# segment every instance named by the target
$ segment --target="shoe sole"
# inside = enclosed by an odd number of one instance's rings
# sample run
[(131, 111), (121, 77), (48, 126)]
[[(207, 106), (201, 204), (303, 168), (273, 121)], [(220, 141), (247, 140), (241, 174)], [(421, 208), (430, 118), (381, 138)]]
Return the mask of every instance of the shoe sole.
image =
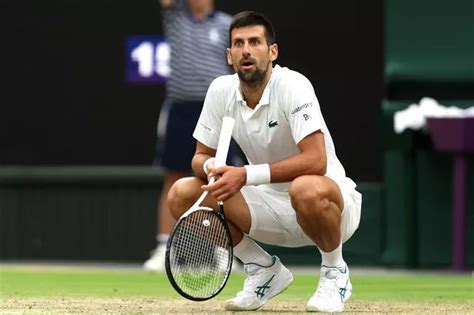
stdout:
[(329, 310), (321, 310), (316, 307), (308, 307), (307, 305), (306, 310), (308, 312), (343, 312), (344, 310), (345, 302), (351, 297), (352, 293), (352, 288), (351, 286), (351, 291), (349, 291), (349, 293), (343, 300), (343, 304), (341, 309)]

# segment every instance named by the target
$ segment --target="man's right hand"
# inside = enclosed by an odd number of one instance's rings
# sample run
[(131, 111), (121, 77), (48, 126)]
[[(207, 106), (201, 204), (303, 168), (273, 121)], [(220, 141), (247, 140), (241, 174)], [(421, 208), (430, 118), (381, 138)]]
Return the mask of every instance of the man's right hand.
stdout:
[(245, 185), (246, 179), (246, 171), (244, 167), (224, 166), (214, 168), (209, 174), (208, 177), (216, 177), (220, 178), (213, 183), (201, 186), (203, 190), (209, 191), (212, 196), (217, 200), (224, 201), (232, 197), (239, 192), (241, 188)]
[(165, 9), (171, 7), (173, 4), (174, 6), (175, 0), (160, 0), (160, 3), (161, 7)]

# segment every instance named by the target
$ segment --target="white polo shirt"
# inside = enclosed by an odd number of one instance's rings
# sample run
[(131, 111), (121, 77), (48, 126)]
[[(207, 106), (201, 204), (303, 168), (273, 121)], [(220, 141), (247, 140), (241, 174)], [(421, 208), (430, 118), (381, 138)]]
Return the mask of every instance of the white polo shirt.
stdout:
[[(273, 69), (271, 76), (260, 101), (254, 109), (248, 107), (240, 91), (238, 74), (220, 76), (213, 81), (208, 90), (200, 117), (193, 134), (194, 138), (210, 148), (216, 149), (223, 116), (229, 116), (235, 118), (235, 125), (232, 136), (244, 153), (249, 163), (254, 164), (271, 163), (285, 159), (300, 152), (297, 143), (310, 134), (320, 129), (324, 134), (327, 158), (327, 171), (325, 175), (348, 188), (355, 188), (354, 182), (346, 177), (344, 168), (336, 156), (334, 144), (321, 112), (319, 104), (312, 85), (306, 77), (295, 71), (276, 65)], [(287, 191), (289, 183), (273, 183), (265, 186), (278, 191)]]

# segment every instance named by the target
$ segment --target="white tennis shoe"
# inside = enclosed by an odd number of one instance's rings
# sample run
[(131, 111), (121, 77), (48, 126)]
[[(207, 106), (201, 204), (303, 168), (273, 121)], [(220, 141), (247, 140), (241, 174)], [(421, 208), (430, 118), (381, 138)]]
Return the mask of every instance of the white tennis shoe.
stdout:
[(225, 310), (240, 311), (246, 311), (258, 309), (268, 302), (270, 299), (284, 291), (293, 281), (293, 277), (290, 271), (283, 265), (278, 257), (273, 256), (273, 263), (271, 266), (265, 267), (255, 264), (244, 264), (244, 269), (248, 276), (245, 281), (243, 290), (237, 293), (236, 297), (225, 302)]
[(352, 286), (349, 277), (349, 270), (347, 265), (340, 267), (332, 267), (322, 266), (321, 269), (319, 284), (317, 290), (308, 302), (306, 309), (308, 311), (331, 312), (342, 312), (344, 308), (344, 302), (348, 300), (352, 292)]
[(157, 272), (161, 272), (165, 270), (165, 264), (166, 246), (165, 244), (161, 244), (156, 247), (156, 248), (152, 253), (149, 259), (143, 264), (143, 268), (147, 271)]

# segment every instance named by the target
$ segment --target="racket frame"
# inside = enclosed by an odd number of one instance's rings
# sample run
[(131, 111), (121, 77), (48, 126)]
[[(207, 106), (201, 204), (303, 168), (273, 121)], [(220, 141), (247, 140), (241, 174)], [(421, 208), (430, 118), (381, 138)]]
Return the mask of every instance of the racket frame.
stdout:
[[(216, 211), (209, 207), (201, 206), (209, 191), (204, 191), (195, 203), (184, 213), (181, 216), (175, 224), (170, 234), (167, 244), (165, 259), (165, 264), (167, 276), (175, 290), (181, 295), (186, 298), (195, 301), (203, 301), (208, 300), (214, 297), (222, 291), (226, 284), (231, 272), (233, 260), (233, 252), (232, 239), (229, 227), (225, 217), (223, 201), (218, 201), (219, 211)], [(181, 289), (175, 281), (169, 264), (170, 258), (170, 251), (174, 234), (178, 227), (187, 216), (196, 211), (211, 211), (222, 222), (229, 240), (230, 244), (229, 248), (228, 248), (230, 263), (227, 268), (224, 280), (218, 290), (215, 291), (211, 296), (205, 297), (198, 297), (192, 296)], [(231, 139), (232, 130), (236, 121), (230, 117), (223, 117), (222, 125), (215, 157), (214, 167), (224, 166), (228, 152), (229, 146)], [(211, 184), (216, 180), (214, 177), (209, 180), (209, 184)]]
[[(169, 280), (174, 289), (182, 296), (193, 301), (206, 301), (218, 295), (224, 288), (230, 276), (233, 262), (233, 250), (231, 233), (227, 222), (225, 218), (223, 202), (219, 201), (218, 203), (219, 207), (219, 211), (217, 212), (212, 208), (199, 205), (206, 196), (208, 192), (204, 192), (195, 204), (187, 211), (183, 214), (173, 228), (167, 243), (165, 263), (166, 272)], [(223, 225), (230, 243), (228, 250), (230, 263), (227, 268), (224, 279), (221, 284), (218, 290), (214, 291), (212, 295), (204, 297), (199, 297), (193, 296), (183, 291), (176, 282), (171, 271), (170, 260), (171, 245), (175, 231), (179, 228), (180, 224), (192, 213), (196, 212), (198, 211), (208, 211), (213, 213)]]

